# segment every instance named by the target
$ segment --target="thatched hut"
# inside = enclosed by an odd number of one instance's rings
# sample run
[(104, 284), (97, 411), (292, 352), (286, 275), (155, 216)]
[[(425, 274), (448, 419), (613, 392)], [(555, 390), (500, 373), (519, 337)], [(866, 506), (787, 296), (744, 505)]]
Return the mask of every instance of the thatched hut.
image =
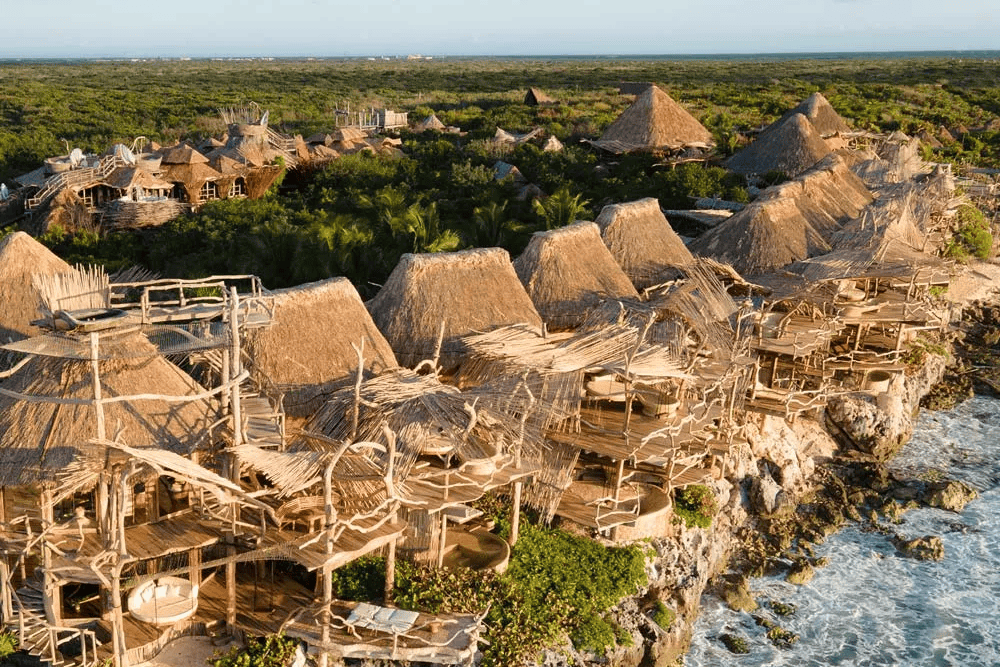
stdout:
[(567, 329), (576, 327), (584, 321), (588, 309), (603, 298), (639, 298), (635, 288), (602, 241), (598, 226), (590, 222), (578, 222), (563, 228), (534, 234), (526, 249), (514, 263), (514, 269), (549, 329)]
[[(95, 380), (88, 341), (50, 334), (44, 347), (49, 352), (61, 349), (62, 357), (36, 355), (4, 382), (4, 390), (39, 399), (29, 400), (6, 394), (0, 396), (0, 468), (3, 486), (22, 485), (49, 478), (78, 455), (79, 449), (98, 436), (99, 423), (107, 424), (105, 437), (117, 437), (131, 443), (155, 446), (182, 454), (192, 453), (203, 443), (217, 415), (212, 400), (200, 399), (178, 402), (155, 397), (103, 403), (103, 421), (91, 402), (95, 396)], [(187, 375), (160, 355), (157, 350), (140, 332), (115, 335), (100, 347), (100, 359), (97, 363), (101, 394), (105, 398), (149, 394), (159, 396), (181, 397), (197, 395), (205, 391)], [(49, 402), (45, 399), (74, 399), (77, 403)]]
[(831, 152), (830, 146), (826, 143), (820, 134), (804, 115), (796, 113), (761, 134), (756, 141), (734, 155), (726, 162), (726, 166), (736, 173), (761, 175), (771, 172), (781, 172), (790, 177), (794, 177), (807, 170)]
[(657, 86), (650, 86), (609, 126), (599, 140), (592, 142), (597, 147), (617, 153), (633, 151), (676, 149), (690, 145), (706, 147), (715, 143), (711, 132), (665, 92)]
[(549, 104), (555, 104), (556, 100), (543, 92), (539, 89), (533, 87), (528, 89), (524, 99), (524, 104), (530, 106), (535, 106)]
[(821, 93), (815, 92), (795, 107), (784, 114), (780, 119), (764, 130), (764, 134), (772, 127), (776, 127), (795, 114), (802, 114), (824, 138), (839, 133), (849, 132), (850, 128), (845, 121), (836, 111), (825, 97)]
[(596, 220), (605, 244), (616, 261), (638, 290), (678, 277), (683, 269), (692, 263), (693, 257), (681, 239), (674, 231), (660, 209), (658, 201), (652, 198), (646, 198), (638, 201), (605, 206)]
[(324, 399), (338, 387), (355, 379), (358, 368), (358, 354), (352, 346), (364, 351), (364, 372), (370, 376), (396, 366), (395, 357), (388, 343), (376, 327), (353, 285), (345, 278), (334, 278), (273, 292), (274, 312), (272, 326), (254, 331), (249, 336), (248, 345), (255, 367), (269, 377), (285, 395), (285, 409), (291, 416), (306, 416), (314, 411)]
[(41, 317), (42, 298), (33, 284), (33, 276), (41, 274), (48, 275), (72, 272), (72, 267), (53, 253), (46, 247), (24, 232), (14, 232), (0, 240), (0, 285), (2, 289), (0, 303), (0, 344), (36, 335), (41, 331), (30, 324)]
[(162, 159), (161, 165), (177, 165), (203, 163), (209, 163), (208, 158), (190, 145), (186, 143), (180, 143), (174, 146), (164, 148), (159, 151)]
[(414, 132), (421, 132), (430, 130), (435, 131), (442, 132), (446, 130), (446, 125), (433, 113), (414, 126)]
[(439, 365), (446, 369), (458, 364), (464, 349), (459, 337), (473, 332), (490, 330), (510, 324), (525, 323), (541, 330), (542, 321), (517, 277), (507, 252), (497, 247), (448, 253), (426, 254), (404, 254), (376, 297), (366, 304), (374, 321), (389, 342), (400, 364), (409, 368), (433, 357), (441, 339)]

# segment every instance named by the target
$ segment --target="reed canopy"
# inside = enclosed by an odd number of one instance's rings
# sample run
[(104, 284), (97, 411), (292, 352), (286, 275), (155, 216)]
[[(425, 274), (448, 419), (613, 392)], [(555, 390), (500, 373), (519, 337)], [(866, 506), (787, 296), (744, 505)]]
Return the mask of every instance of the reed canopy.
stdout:
[(375, 323), (388, 341), (401, 365), (411, 367), (434, 357), (440, 339), (439, 367), (447, 369), (458, 365), (465, 350), (460, 338), (472, 332), (484, 332), (512, 324), (524, 323), (541, 330), (542, 320), (520, 282), (506, 251), (498, 247), (446, 253), (426, 254), (404, 254), (378, 294), (366, 304)]
[(51, 275), (71, 272), (73, 268), (25, 232), (13, 232), (0, 240), (0, 345), (37, 334), (41, 331), (30, 323), (41, 317), (43, 304), (41, 296), (33, 284), (33, 277), (40, 274)]
[(625, 110), (605, 131), (600, 138), (592, 143), (597, 147), (617, 153), (640, 151), (676, 149), (691, 145), (707, 147), (715, 143), (711, 132), (659, 87), (651, 85), (638, 95), (634, 103)]
[(595, 223), (600, 227), (604, 242), (611, 254), (636, 288), (640, 290), (678, 277), (693, 261), (692, 255), (664, 216), (656, 199), (646, 198), (638, 201), (604, 206)]
[(780, 172), (789, 177), (794, 177), (809, 169), (832, 151), (830, 146), (804, 115), (796, 113), (764, 132), (751, 144), (735, 154), (725, 164), (731, 171), (741, 174), (751, 174), (762, 175), (772, 172)]

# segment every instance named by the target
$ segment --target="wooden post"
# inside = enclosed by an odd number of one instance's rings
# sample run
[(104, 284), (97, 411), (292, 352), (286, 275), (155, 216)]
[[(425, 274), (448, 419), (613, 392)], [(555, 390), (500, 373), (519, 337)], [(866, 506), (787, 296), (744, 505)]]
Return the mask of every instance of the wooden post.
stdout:
[[(223, 387), (227, 387), (231, 378), (230, 371), (229, 352), (226, 350), (222, 350), (221, 353), (222, 360), (220, 374), (221, 372), (220, 385)], [(230, 405), (230, 395), (228, 391), (222, 391), (220, 395), (220, 406), (221, 412), (220, 417), (224, 415), (228, 410)]]
[[(392, 540), (388, 545), (386, 560), (386, 568), (384, 592), (384, 603), (391, 606), (393, 598), (395, 572), (396, 558), (396, 540)], [(394, 518), (392, 523), (396, 523)]]
[(112, 568), (112, 582), (111, 599), (112, 603), (113, 645), (116, 667), (130, 667), (127, 655), (127, 647), (124, 629), (124, 623), (121, 605), (121, 589), (120, 582), (122, 565), (118, 563)]
[(90, 354), (94, 399), (94, 405), (96, 413), (96, 438), (103, 440), (107, 439), (106, 432), (105, 417), (103, 405), (101, 401), (102, 395), (99, 373), (99, 338), (97, 332), (91, 332), (90, 337)]
[(447, 515), (443, 507), (440, 511), (441, 515), (440, 529), (439, 544), (439, 548), (437, 560), (437, 567), (442, 569), (445, 552), (446, 544), (447, 520)]
[[(233, 378), (238, 377), (241, 373), (240, 341), (238, 308), (239, 298), (236, 288), (232, 286), (231, 293), (230, 325), (231, 329), (231, 373)], [(234, 384), (232, 388), (232, 409), (234, 440), (234, 445), (239, 446), (244, 440), (242, 432), (241, 397), (239, 384)]]
[(236, 596), (236, 564), (233, 559), (236, 553), (236, 549), (233, 543), (235, 535), (228, 536), (229, 542), (227, 550), (228, 559), (226, 563), (225, 570), (227, 595), (226, 622), (227, 633), (232, 636), (235, 635), (237, 594)]
[[(44, 602), (47, 621), (52, 625), (61, 625), (58, 588), (55, 583), (51, 571), (52, 553), (48, 546), (48, 539), (43, 539), (41, 543), (42, 551)], [(54, 524), (54, 511), (51, 490), (46, 487), (41, 490), (40, 496), (42, 527), (43, 532)]]
[[(8, 555), (0, 555), (0, 605), (2, 605), (2, 614), (0, 618), (4, 622), (11, 622), (13, 615), (12, 597), (10, 587), (10, 570), (8, 560)], [(6, 513), (6, 500), (5, 487), (0, 485), (0, 525), (5, 524), (7, 520)]]
[(336, 459), (332, 459), (325, 467), (323, 481), (324, 487), (325, 527), (325, 552), (327, 556), (327, 561), (322, 568), (323, 588), (323, 605), (321, 613), (321, 649), (319, 663), (320, 667), (326, 667), (329, 663), (329, 655), (326, 648), (330, 639), (330, 628), (332, 612), (331, 608), (333, 596), (332, 577), (332, 569), (329, 563), (329, 557), (333, 551), (333, 529), (334, 515), (332, 485), (332, 474)]
[[(615, 511), (617, 511), (620, 498), (620, 494), (621, 486), (624, 475), (624, 470), (625, 460), (621, 458), (618, 462), (615, 481), (615, 491), (614, 495), (615, 507)], [(617, 525), (612, 528), (610, 537), (612, 541), (617, 540), (619, 527)], [(637, 498), (637, 503), (639, 502)]]
[(189, 551), (189, 578), (192, 584), (200, 587), (201, 583), (201, 550), (198, 546)]
[(519, 532), (520, 510), (522, 491), (522, 483), (519, 481), (514, 484), (512, 503), (511, 524), (510, 533), (508, 541), (509, 545), (513, 547), (517, 541)]

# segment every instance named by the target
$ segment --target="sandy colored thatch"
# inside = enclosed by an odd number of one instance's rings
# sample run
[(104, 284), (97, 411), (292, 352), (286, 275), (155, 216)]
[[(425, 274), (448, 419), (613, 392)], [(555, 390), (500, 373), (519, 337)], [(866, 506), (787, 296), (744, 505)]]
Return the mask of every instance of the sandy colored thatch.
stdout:
[(445, 124), (433, 113), (424, 119), (416, 124), (413, 131), (420, 132), (429, 130), (440, 131), (444, 131), (446, 128)]
[(190, 144), (182, 143), (171, 147), (162, 149), (160, 153), (162, 157), (162, 164), (167, 165), (179, 165), (205, 163), (209, 161), (207, 157), (193, 148)]
[(310, 152), (311, 158), (315, 161), (326, 161), (338, 158), (341, 155), (334, 149), (322, 144), (311, 147)]
[(605, 206), (596, 220), (605, 244), (613, 257), (638, 290), (678, 277), (683, 269), (690, 265), (694, 258), (664, 216), (656, 199), (646, 198), (633, 202)]
[(0, 240), (0, 344), (35, 335), (41, 332), (29, 323), (41, 317), (42, 299), (31, 281), (35, 274), (51, 275), (71, 272), (73, 268), (25, 232), (14, 232)]
[(404, 254), (376, 297), (366, 304), (375, 322), (390, 344), (400, 364), (410, 367), (433, 357), (440, 330), (444, 322), (444, 333), (440, 362), (442, 369), (458, 365), (464, 348), (459, 338), (473, 332), (485, 332), (505, 325), (523, 323), (541, 329), (542, 321), (517, 277), (507, 252), (497, 247), (436, 254)]
[(574, 328), (582, 323), (589, 308), (604, 298), (638, 298), (638, 294), (627, 276), (603, 243), (598, 226), (590, 222), (578, 222), (560, 229), (535, 233), (527, 247), (514, 263), (517, 274), (542, 318), (550, 329), (563, 329)]
[(314, 145), (322, 145), (329, 146), (336, 140), (330, 134), (319, 132), (311, 135), (305, 140), (307, 144)]
[(726, 163), (727, 168), (737, 173), (762, 175), (773, 171), (782, 172), (789, 177), (794, 177), (807, 170), (832, 151), (830, 147), (805, 116), (800, 113), (796, 113), (762, 134), (751, 144), (731, 157)]
[(562, 142), (554, 135), (550, 135), (543, 145), (542, 150), (546, 152), (557, 152), (563, 150), (564, 146)]
[(617, 152), (679, 148), (688, 145), (710, 145), (714, 143), (712, 135), (703, 125), (659, 87), (650, 86), (609, 126), (599, 140), (592, 143), (596, 146)]
[(335, 140), (341, 142), (363, 142), (367, 137), (367, 133), (358, 127), (348, 127), (350, 126), (337, 128), (332, 134)]
[[(30, 483), (49, 476), (75, 458), (79, 448), (98, 435), (96, 411), (92, 405), (61, 404), (25, 401), (9, 396), (0, 397), (0, 484), (11, 485)], [(121, 436), (122, 441), (141, 446), (153, 445), (181, 454), (189, 453), (205, 441), (208, 426), (217, 418), (212, 401), (202, 399), (183, 403), (158, 400), (140, 400), (109, 403), (104, 406), (107, 437)], [(143, 335), (136, 332), (114, 342), (117, 358), (98, 361), (103, 397), (149, 394), (191, 397), (204, 391), (188, 376), (161, 356)], [(33, 396), (90, 400), (95, 396), (90, 362), (36, 356), (3, 384), (4, 389)]]
[(113, 188), (129, 192), (137, 188), (146, 191), (172, 190), (172, 184), (165, 181), (140, 168), (124, 166), (116, 169), (104, 178), (104, 183)]
[(353, 381), (356, 376), (358, 357), (351, 344), (359, 347), (364, 340), (365, 373), (374, 374), (396, 366), (395, 358), (388, 343), (376, 327), (353, 285), (345, 278), (335, 278), (274, 292), (275, 306), (273, 326), (252, 332), (248, 340), (248, 346), (257, 368), (266, 374), (285, 394), (285, 409), (294, 416), (306, 416), (316, 409), (325, 398), (343, 383)]
[(535, 106), (545, 104), (553, 104), (557, 101), (543, 92), (539, 89), (533, 87), (528, 89), (524, 99), (524, 105)]
[[(770, 127), (776, 127), (788, 118), (798, 113), (803, 115), (824, 138), (839, 133), (849, 132), (850, 128), (845, 121), (836, 111), (825, 97), (821, 93), (815, 92), (798, 105), (784, 114), (784, 115)], [(768, 132), (769, 127), (763, 131)]]

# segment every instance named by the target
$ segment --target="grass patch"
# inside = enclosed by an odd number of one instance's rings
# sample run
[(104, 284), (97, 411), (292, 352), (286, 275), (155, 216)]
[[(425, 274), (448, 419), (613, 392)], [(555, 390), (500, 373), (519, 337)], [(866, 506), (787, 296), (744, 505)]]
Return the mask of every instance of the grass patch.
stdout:
[(718, 510), (713, 491), (704, 485), (692, 485), (674, 491), (674, 515), (684, 521), (687, 527), (695, 527), (706, 528), (710, 527), (712, 520)]

